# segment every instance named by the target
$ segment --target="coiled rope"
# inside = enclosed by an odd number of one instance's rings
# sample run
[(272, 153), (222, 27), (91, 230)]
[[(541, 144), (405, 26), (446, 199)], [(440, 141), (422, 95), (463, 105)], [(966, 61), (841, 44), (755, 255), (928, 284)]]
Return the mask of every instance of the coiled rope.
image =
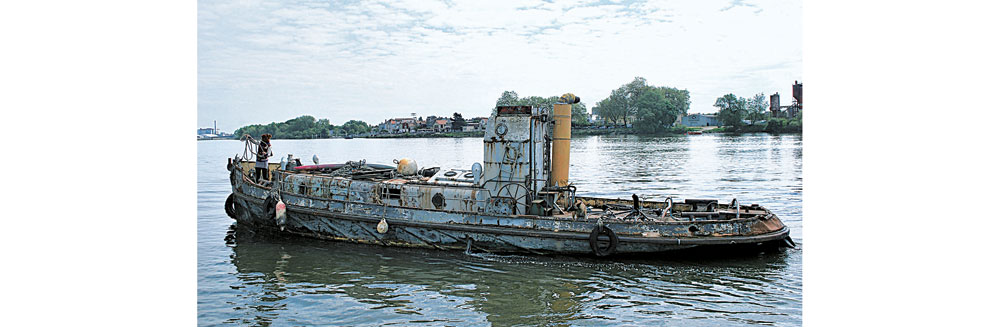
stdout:
[(245, 147), (242, 156), (242, 160), (247, 161), (256, 161), (257, 145), (250, 141), (249, 137), (241, 137), (245, 144)]

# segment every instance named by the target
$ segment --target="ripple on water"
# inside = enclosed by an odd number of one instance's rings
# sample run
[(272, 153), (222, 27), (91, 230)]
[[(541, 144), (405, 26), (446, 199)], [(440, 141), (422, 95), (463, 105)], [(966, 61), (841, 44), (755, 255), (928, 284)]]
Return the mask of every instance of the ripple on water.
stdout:
[[(597, 136), (572, 139), (571, 177), (583, 195), (628, 198), (633, 192), (652, 201), (668, 197), (737, 199), (746, 203), (758, 203), (775, 211), (790, 228), (800, 248), (748, 257), (702, 260), (688, 258), (649, 260), (632, 259), (611, 261), (578, 258), (450, 252), (388, 248), (278, 236), (254, 235), (237, 229), (235, 242), (228, 247), (224, 239), (232, 223), (221, 207), (230, 192), (224, 167), (227, 158), (243, 149), (238, 141), (199, 142), (198, 203), (198, 293), (199, 323), (203, 325), (531, 325), (708, 325), (731, 324), (801, 325), (801, 136), (756, 134), (739, 136), (706, 135), (657, 137)], [(275, 140), (275, 150), (308, 158), (315, 154), (328, 163), (366, 158), (370, 162), (389, 162), (404, 153), (424, 166), (465, 167), (482, 160), (481, 139), (331, 140)]]

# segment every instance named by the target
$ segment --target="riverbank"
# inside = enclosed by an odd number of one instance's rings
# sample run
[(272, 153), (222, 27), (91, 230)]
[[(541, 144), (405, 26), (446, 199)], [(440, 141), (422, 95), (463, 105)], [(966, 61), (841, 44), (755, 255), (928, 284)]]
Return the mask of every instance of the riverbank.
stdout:
[[(723, 127), (710, 126), (706, 127), (672, 127), (659, 133), (642, 133), (633, 128), (620, 127), (616, 128), (575, 128), (571, 131), (573, 136), (614, 135), (644, 135), (648, 136), (667, 135), (682, 135), (692, 131), (698, 131), (702, 133), (721, 133), (732, 134), (755, 133), (788, 134), (802, 134), (801, 125), (795, 126), (783, 126), (779, 130), (771, 126), (757, 125), (759, 126)], [(482, 138), (486, 132), (480, 130), (476, 131), (420, 133), (379, 134), (375, 135), (358, 135), (353, 138), (395, 139), (422, 138), (466, 138), (473, 137)], [(283, 139), (334, 139), (332, 138), (279, 138), (275, 137), (274, 140)], [(215, 138), (219, 139), (232, 139), (230, 138)]]
[(363, 136), (363, 138), (454, 138), (477, 137), (484, 137), (485, 132), (481, 130), (476, 131), (448, 132), (422, 133), (410, 133), (388, 134), (378, 134), (371, 136)]
[[(481, 130), (477, 131), (450, 132), (428, 133), (411, 133), (389, 134), (379, 134), (372, 136), (364, 136), (364, 138), (453, 138), (476, 137), (483, 137), (485, 132)], [(610, 127), (608, 128), (573, 128), (572, 133), (573, 136), (608, 135), (643, 135), (634, 128), (616, 127)], [(650, 135), (659, 135), (684, 134), (688, 131), (692, 131), (699, 130), (699, 128), (694, 128), (676, 127), (665, 130), (661, 133), (647, 134)]]
[(786, 134), (802, 134), (802, 125), (791, 125), (793, 126), (785, 125), (781, 126), (767, 125), (756, 125), (754, 126), (741, 126), (735, 127), (731, 126), (725, 127), (719, 127), (701, 131), (704, 133), (723, 133), (732, 134), (755, 133)]
[[(446, 138), (484, 137), (485, 131), (465, 131), (463, 132), (422, 133), (379, 134), (372, 136), (365, 136), (365, 138)], [(572, 130), (572, 136), (578, 136), (601, 135), (620, 135), (639, 134), (632, 129), (628, 128), (622, 128), (618, 129), (576, 129)]]

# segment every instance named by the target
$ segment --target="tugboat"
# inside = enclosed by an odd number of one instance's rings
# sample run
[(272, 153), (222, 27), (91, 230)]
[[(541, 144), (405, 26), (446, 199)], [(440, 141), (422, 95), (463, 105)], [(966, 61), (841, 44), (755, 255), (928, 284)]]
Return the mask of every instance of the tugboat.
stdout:
[(483, 163), (473, 163), (469, 169), (419, 168), (413, 160), (403, 158), (391, 165), (369, 164), (363, 161), (340, 164), (319, 164), (306, 166), (291, 155), (280, 163), (269, 163), (272, 181), (258, 180), (253, 172), (254, 161), (236, 156), (227, 165), (233, 192), (226, 200), (225, 208), (228, 215), (237, 221), (237, 226), (322, 239), (391, 246), (506, 253), (586, 255), (601, 257), (617, 255), (646, 255), (681, 250), (732, 248), (769, 249), (794, 245), (789, 237), (789, 230), (774, 213), (756, 204), (742, 205), (736, 198), (729, 202), (701, 199), (646, 201), (633, 194), (629, 200), (578, 196), (576, 187), (569, 182), (569, 170), (571, 105), (581, 100), (568, 92), (551, 108), (523, 106), (497, 106), (485, 127)]

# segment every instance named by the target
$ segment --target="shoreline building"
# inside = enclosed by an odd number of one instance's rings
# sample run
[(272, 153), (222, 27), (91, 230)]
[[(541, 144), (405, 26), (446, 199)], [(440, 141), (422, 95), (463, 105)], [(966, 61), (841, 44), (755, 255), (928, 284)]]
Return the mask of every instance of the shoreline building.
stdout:
[(213, 120), (213, 127), (209, 128), (197, 128), (197, 139), (206, 139), (225, 138), (229, 138), (233, 135), (225, 132), (220, 132), (217, 127), (217, 122)]
[(470, 130), (485, 130), (485, 128), (488, 118), (484, 117), (475, 117), (468, 120), (467, 121), (468, 126), (472, 126), (474, 127)]
[(686, 116), (682, 116), (680, 119), (680, 124), (687, 127), (721, 126), (716, 114), (701, 114), (697, 113), (695, 114), (690, 114)]
[(435, 119), (432, 129), (436, 132), (446, 132), (451, 130), (452, 122), (451, 124), (451, 119), (445, 118), (440, 118), (436, 120)]
[(396, 118), (388, 119), (378, 125), (377, 128), (380, 133), (396, 134), (403, 133), (408, 133), (412, 131), (416, 131), (423, 123), (415, 118), (411, 117), (409, 118)]

